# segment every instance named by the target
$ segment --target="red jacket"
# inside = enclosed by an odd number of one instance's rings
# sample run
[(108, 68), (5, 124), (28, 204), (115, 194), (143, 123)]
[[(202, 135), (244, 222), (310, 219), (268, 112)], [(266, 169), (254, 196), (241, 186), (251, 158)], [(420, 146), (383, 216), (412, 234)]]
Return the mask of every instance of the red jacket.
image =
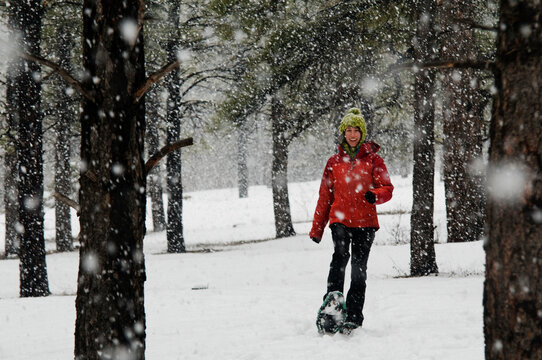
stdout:
[[(371, 141), (362, 144), (354, 160), (339, 146), (339, 153), (331, 156), (326, 165), (320, 186), (318, 203), (315, 211), (310, 237), (321, 238), (327, 223), (341, 223), (348, 227), (368, 227), (379, 228), (375, 205), (384, 203), (391, 199), (393, 190), (387, 169), (382, 158), (376, 154), (381, 147), (377, 144)], [(375, 194), (376, 200), (375, 204), (370, 204), (365, 198), (365, 193), (369, 190)]]

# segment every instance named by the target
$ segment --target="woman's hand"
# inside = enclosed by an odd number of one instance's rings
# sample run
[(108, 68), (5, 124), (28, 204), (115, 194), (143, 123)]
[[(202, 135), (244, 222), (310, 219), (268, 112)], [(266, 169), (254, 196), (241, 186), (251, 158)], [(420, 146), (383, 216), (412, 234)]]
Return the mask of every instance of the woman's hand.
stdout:
[(374, 204), (376, 201), (376, 197), (374, 193), (370, 191), (369, 191), (365, 193), (365, 198), (370, 204)]

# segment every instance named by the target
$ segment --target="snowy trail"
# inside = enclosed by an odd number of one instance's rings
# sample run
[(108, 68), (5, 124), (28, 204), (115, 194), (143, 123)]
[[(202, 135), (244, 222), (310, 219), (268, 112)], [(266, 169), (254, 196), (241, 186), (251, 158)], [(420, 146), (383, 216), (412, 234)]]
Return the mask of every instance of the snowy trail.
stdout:
[[(339, 335), (322, 337), (317, 334), (315, 324), (316, 311), (321, 303), (331, 249), (330, 240), (324, 246), (312, 244), (305, 236), (238, 247), (233, 251), (210, 254), (192, 254), (181, 260), (174, 255), (163, 255), (168, 261), (150, 262), (149, 272), (159, 274), (177, 269), (178, 283), (184, 290), (171, 289), (168, 295), (153, 289), (153, 279), (149, 278), (147, 290), (148, 320), (149, 330), (147, 358), (151, 359), (170, 358), (215, 359), (219, 357), (227, 359), (329, 359), (330, 356), (345, 359), (483, 359), (482, 312), (481, 296), (483, 281), (481, 276), (457, 277), (395, 278), (394, 264), (408, 258), (408, 247), (374, 246), (370, 261), (365, 326), (350, 337)], [(442, 259), (454, 259), (455, 246), (439, 245)], [(467, 244), (462, 250), (481, 254), (481, 244)], [(443, 261), (442, 266), (462, 268), (470, 257), (466, 255), (464, 264)], [(155, 323), (176, 331), (165, 334), (152, 325)], [(208, 285), (208, 289), (195, 291), (189, 289), (202, 284)], [(371, 266), (376, 270), (371, 277)], [(397, 257), (396, 261), (390, 261), (390, 257)]]
[[(312, 244), (304, 235), (292, 238), (232, 247), (215, 253), (202, 253), (147, 255), (146, 311), (147, 315), (147, 359), (328, 359), (334, 357), (345, 359), (454, 359), (471, 360), (483, 359), (482, 302), (483, 277), (479, 273), (483, 254), (481, 243), (437, 245), (439, 265), (444, 272), (475, 273), (468, 277), (444, 276), (422, 278), (394, 278), (398, 274), (397, 267), (408, 264), (408, 246), (374, 246), (371, 253), (364, 328), (357, 330), (350, 338), (339, 335), (322, 337), (317, 334), (315, 323), (316, 312), (321, 303), (331, 250), (331, 240), (325, 237), (321, 245)], [(75, 276), (77, 265), (77, 253), (52, 255), (48, 257), (53, 297), (34, 299), (18, 299), (18, 284), (4, 284), (1, 291), (0, 310), (0, 359), (72, 359), (73, 347)], [(0, 261), (1, 274), (17, 273), (19, 263), (14, 260)]]

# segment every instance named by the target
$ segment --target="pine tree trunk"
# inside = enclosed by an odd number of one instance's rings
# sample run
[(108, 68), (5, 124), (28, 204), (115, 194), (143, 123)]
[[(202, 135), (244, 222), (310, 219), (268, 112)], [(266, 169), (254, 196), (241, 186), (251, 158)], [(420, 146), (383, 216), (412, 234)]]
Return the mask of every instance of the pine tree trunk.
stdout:
[(5, 190), (4, 197), (5, 219), (5, 254), (6, 256), (18, 254), (20, 244), (16, 227), (18, 220), (17, 171), (17, 157), (15, 149), (11, 148), (5, 153), (5, 171), (4, 184)]
[(285, 130), (284, 107), (277, 98), (272, 99), (272, 137), (273, 143), (272, 154), (272, 170), (271, 179), (272, 183), (273, 203), (276, 233), (276, 238), (280, 238), (292, 236), (296, 234), (293, 227), (290, 209), (288, 189), (288, 176), (287, 172), (288, 162), (288, 140), (286, 137)]
[[(49, 292), (45, 254), (43, 200), (42, 119), (40, 108), (41, 100), (40, 66), (35, 63), (22, 61), (24, 70), (16, 74), (16, 86), (19, 118), (17, 155), (19, 170), (18, 185), (19, 223), (21, 227), (19, 256), (20, 260), (20, 297), (47, 296)], [(42, 10), (40, 1), (17, 1), (11, 4), (14, 17), (18, 20), (19, 28), (22, 32), (22, 43), (26, 51), (36, 54), (40, 54), (41, 28), (41, 22)]]
[[(433, 96), (435, 75), (433, 70), (421, 70), (415, 75), (414, 156), (413, 179), (413, 202), (411, 216), (411, 276), (421, 276), (438, 273), (434, 248), (434, 228), (433, 221), (434, 199), (434, 104)], [(434, 12), (431, 1), (427, 0), (422, 2), (418, 11), (419, 18), (418, 22), (417, 37), (415, 48), (415, 56), (417, 60), (424, 61), (430, 58), (434, 38), (431, 17)]]
[[(479, 240), (483, 235), (485, 223), (485, 199), (483, 170), (479, 166), (483, 161), (483, 130), (484, 126), (483, 111), (485, 104), (480, 93), (479, 84), (475, 81), (483, 75), (479, 71), (471, 69), (457, 70), (446, 71), (444, 83), (444, 180), (445, 186), (448, 242), (474, 241)], [(444, 18), (448, 19), (447, 30), (448, 36), (443, 45), (443, 55), (445, 59), (455, 61), (476, 60), (478, 56), (475, 45), (474, 30), (464, 22), (459, 22), (460, 18), (471, 21), (474, 17), (470, 1), (455, 0), (442, 3)]]
[[(60, 84), (58, 92), (57, 113), (57, 124), (55, 128), (56, 135), (55, 146), (55, 191), (61, 194), (69, 197), (72, 193), (71, 188), (71, 168), (70, 164), (71, 152), (71, 127), (72, 113), (70, 112), (69, 97), (65, 92), (63, 84)], [(60, 201), (55, 200), (55, 213), (56, 247), (58, 252), (69, 251), (73, 250), (73, 243), (71, 223), (71, 211), (69, 206)], [(60, 30), (59, 47), (58, 51), (60, 59), (59, 64), (66, 69), (70, 69), (69, 56), (72, 47), (71, 42), (71, 36), (64, 25)]]
[[(168, 193), (167, 224), (167, 252), (174, 253), (185, 252), (186, 250), (184, 242), (182, 212), (183, 208), (182, 168), (181, 151), (175, 151), (167, 155), (167, 189)], [(170, 144), (180, 140), (181, 127), (178, 108), (180, 101), (180, 96), (178, 86), (178, 71), (174, 71), (170, 74), (171, 78), (168, 81), (169, 87), (168, 110), (167, 143)]]
[[(84, 98), (81, 122), (81, 171), (79, 196), (81, 209), (80, 222), (80, 258), (76, 304), (75, 358), (79, 360), (113, 358), (145, 359), (145, 325), (144, 292), (145, 270), (143, 250), (143, 240), (145, 233), (146, 186), (143, 159), (144, 101), (135, 102), (135, 93), (141, 86), (145, 78), (143, 36), (144, 3), (140, 1), (130, 0), (120, 2), (104, 0), (84, 0), (83, 59), (88, 75), (83, 84), (95, 101)], [(121, 31), (125, 27), (138, 29), (138, 33)], [(133, 26), (122, 21), (134, 21)]]
[(542, 53), (540, 43), (542, 36), (540, 21), (542, 10), (537, 0), (513, 2), (502, 0), (500, 15), (496, 64), (496, 84), (498, 92), (491, 123), (491, 141), (489, 166), (488, 219), (488, 239), (485, 245), (486, 255), (486, 279), (484, 287), (484, 314), (485, 358), (499, 360), (542, 359), (542, 271), (540, 255), (542, 251), (542, 119), (542, 105), (540, 93), (542, 78)]
[[(183, 198), (182, 175), (182, 163), (180, 151), (174, 151), (167, 156), (168, 217), (167, 226), (167, 251), (171, 253), (181, 253), (186, 251), (183, 229)], [(181, 126), (180, 111), (181, 105), (180, 82), (180, 71), (177, 69), (170, 73), (167, 80), (168, 91), (167, 110), (167, 143), (170, 144), (180, 140), (181, 132)], [(170, 16), (170, 21), (178, 30), (179, 26), (179, 4), (174, 2), (169, 12)], [(169, 41), (167, 50), (171, 61), (176, 58), (177, 45), (175, 41)]]
[(247, 137), (248, 133), (247, 124), (246, 118), (242, 123), (238, 124), (237, 129), (238, 136), (237, 141), (238, 146), (237, 149), (238, 179), (238, 186), (239, 198), (248, 198), (248, 177), (247, 154)]
[(9, 141), (7, 145), (4, 160), (5, 164), (4, 185), (5, 190), (4, 197), (5, 221), (5, 252), (6, 256), (18, 254), (19, 246), (19, 238), (16, 229), (16, 225), (18, 222), (18, 198), (17, 185), (18, 179), (17, 152), (16, 134), (18, 130), (18, 119), (19, 117), (17, 109), (17, 93), (15, 78), (15, 74), (19, 73), (22, 62), (16, 61), (12, 61), (9, 65), (6, 90), (7, 124), (9, 128)]
[[(152, 212), (153, 226), (153, 231), (157, 232), (162, 231), (166, 228), (166, 224), (163, 199), (163, 193), (161, 179), (159, 174), (160, 168), (158, 165), (148, 176), (148, 190), (150, 195)], [(159, 150), (159, 137), (158, 126), (159, 120), (158, 109), (157, 92), (154, 91), (149, 94), (147, 105), (148, 103), (149, 124), (147, 131), (148, 157), (150, 157)]]

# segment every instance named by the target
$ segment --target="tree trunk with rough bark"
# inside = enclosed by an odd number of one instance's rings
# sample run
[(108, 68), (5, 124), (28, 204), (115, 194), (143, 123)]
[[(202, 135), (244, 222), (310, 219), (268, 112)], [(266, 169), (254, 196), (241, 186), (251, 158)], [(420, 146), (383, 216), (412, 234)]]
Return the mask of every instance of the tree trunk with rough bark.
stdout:
[[(443, 83), (444, 89), (444, 117), (444, 178), (446, 198), (447, 228), (447, 242), (477, 241), (483, 236), (485, 221), (485, 192), (483, 186), (484, 181), (483, 156), (483, 131), (484, 127), (483, 108), (486, 104), (480, 92), (480, 85), (478, 81), (482, 74), (479, 70), (469, 69), (455, 69), (446, 71)], [(470, 1), (455, 0), (442, 3), (442, 12), (448, 23), (445, 24), (448, 35), (443, 42), (443, 58), (453, 61), (476, 61), (478, 57), (473, 28), (465, 21), (473, 20), (474, 14)]]
[(273, 142), (272, 149), (272, 171), (271, 178), (272, 184), (273, 204), (276, 233), (276, 237), (280, 238), (292, 236), (296, 234), (294, 230), (292, 221), (289, 201), (287, 168), (288, 166), (288, 140), (286, 136), (286, 129), (287, 129), (283, 104), (275, 97), (272, 101), (272, 138)]
[[(167, 157), (167, 191), (168, 195), (167, 218), (167, 251), (171, 253), (178, 253), (186, 251), (183, 231), (183, 198), (182, 175), (182, 160), (180, 151), (171, 152)], [(170, 144), (180, 140), (181, 127), (178, 106), (180, 102), (180, 96), (178, 86), (174, 85), (178, 82), (179, 70), (174, 70), (167, 81), (169, 90), (168, 107), (167, 143)]]
[[(167, 158), (167, 189), (168, 195), (167, 238), (167, 251), (170, 253), (182, 253), (186, 251), (183, 226), (183, 198), (182, 175), (182, 160), (180, 151), (176, 151), (169, 154)], [(170, 144), (180, 140), (181, 132), (181, 124), (180, 111), (181, 105), (180, 82), (180, 71), (176, 69), (168, 75), (167, 82), (168, 93), (167, 108), (167, 143)], [(175, 25), (176, 30), (179, 28), (179, 4), (174, 2), (169, 12), (170, 16), (170, 22)], [(173, 40), (168, 42), (167, 51), (171, 61), (177, 58), (177, 43)]]
[[(55, 127), (56, 138), (55, 141), (55, 191), (69, 198), (72, 192), (71, 185), (71, 167), (70, 163), (71, 153), (71, 127), (73, 115), (69, 106), (70, 99), (61, 83), (58, 90), (57, 115), (57, 123)], [(55, 238), (57, 251), (61, 252), (73, 250), (73, 241), (71, 223), (71, 211), (68, 205), (55, 199), (55, 228), (56, 234)], [(70, 69), (70, 52), (73, 47), (71, 36), (67, 30), (67, 26), (63, 26), (60, 31), (58, 51), (60, 60), (59, 65), (66, 69)]]
[[(5, 252), (6, 256), (18, 254), (20, 242), (15, 225), (18, 223), (18, 204), (17, 185), (18, 177), (17, 154), (17, 136), (19, 117), (17, 109), (17, 99), (18, 93), (16, 89), (15, 74), (19, 73), (22, 62), (14, 60), (9, 63), (6, 90), (7, 124), (9, 128), (9, 141), (7, 145), (4, 160), (5, 167), (4, 180), (4, 187), (5, 191), (4, 196), (5, 224)], [(16, 19), (10, 18), (10, 23)]]
[[(411, 264), (410, 268), (412, 276), (423, 276), (439, 272), (436, 262), (434, 246), (434, 228), (433, 221), (434, 199), (434, 101), (433, 97), (435, 74), (433, 70), (421, 70), (415, 75), (414, 138), (413, 198), (411, 217)], [(432, 18), (434, 11), (434, 3), (430, 0), (420, 1), (418, 12), (418, 23), (414, 49), (416, 60), (423, 62), (431, 58), (434, 39), (434, 32)]]
[[(19, 253), (20, 263), (20, 293), (21, 297), (49, 296), (49, 291), (45, 253), (43, 198), (43, 148), (41, 102), (41, 69), (38, 64), (23, 60), (22, 71), (15, 75), (15, 88), (17, 92), (18, 130), (17, 156), (18, 164), (18, 198), (19, 218), (18, 222), (20, 243)], [(22, 34), (21, 42), (23, 50), (35, 54), (40, 54), (42, 8), (39, 0), (30, 1), (15, 1), (10, 6)]]
[(542, 28), (540, 24), (542, 9), (536, 0), (501, 1), (496, 64), (496, 84), (498, 92), (491, 123), (491, 140), (488, 179), (488, 238), (485, 244), (486, 256), (486, 279), (484, 287), (484, 326), (486, 359), (507, 360), (542, 359), (542, 268), (541, 264), (542, 244), (542, 106), (541, 98), (542, 70)]
[(144, 359), (145, 339), (144, 281), (146, 276), (143, 249), (146, 197), (145, 164), (143, 158), (144, 100), (136, 101), (136, 93), (145, 81), (143, 34), (144, 2), (133, 0), (120, 1), (98, 0), (84, 0), (83, 9), (83, 64), (88, 75), (82, 83), (87, 95), (82, 104), (81, 132), (80, 223), (80, 259), (76, 303), (75, 356), (76, 360), (105, 359)]
[(248, 138), (247, 119), (244, 119), (237, 127), (237, 134), (238, 132), (237, 141), (237, 153), (238, 175), (238, 190), (239, 198), (248, 198), (248, 189), (249, 185), (248, 180), (248, 170), (247, 159), (248, 155), (247, 142)]
[[(158, 232), (166, 229), (166, 224), (164, 208), (162, 183), (160, 173), (160, 166), (148, 173), (148, 190), (151, 200), (151, 204), (153, 224), (153, 231)], [(147, 103), (149, 120), (147, 128), (147, 141), (148, 149), (147, 153), (149, 158), (159, 150), (160, 146), (158, 125), (160, 121), (159, 119), (158, 108), (159, 104), (157, 100), (159, 95), (156, 91), (151, 91), (149, 94)]]

